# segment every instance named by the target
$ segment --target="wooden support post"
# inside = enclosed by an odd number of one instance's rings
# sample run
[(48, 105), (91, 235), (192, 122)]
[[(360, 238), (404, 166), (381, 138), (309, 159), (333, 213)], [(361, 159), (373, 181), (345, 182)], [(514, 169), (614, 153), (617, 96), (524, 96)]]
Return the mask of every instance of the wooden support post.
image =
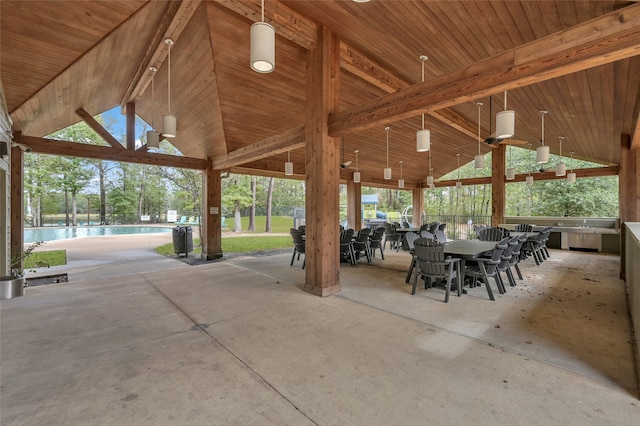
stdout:
[(492, 226), (497, 226), (500, 224), (504, 223), (505, 211), (506, 189), (505, 180), (505, 159), (506, 145), (499, 144), (498, 147), (492, 150), (492, 175), (491, 179), (492, 187), (492, 218), (491, 220)]
[(306, 97), (307, 101), (306, 118), (306, 269), (304, 290), (323, 297), (340, 292), (339, 223), (339, 182), (340, 175), (339, 158), (339, 138), (328, 137), (328, 115), (339, 110), (339, 39), (328, 28), (323, 27), (318, 30), (318, 45), (307, 53)]
[(621, 263), (620, 278), (625, 280), (626, 256), (626, 234), (624, 224), (626, 222), (640, 222), (640, 149), (631, 149), (631, 137), (627, 134), (621, 134), (620, 154), (619, 183), (619, 205), (621, 232), (620, 245), (620, 255)]
[(135, 133), (135, 103), (130, 102), (126, 104), (126, 147), (128, 150), (135, 151), (135, 141), (136, 140)]
[[(11, 183), (10, 206), (11, 215), (10, 222), (10, 259), (21, 257), (23, 251), (24, 245), (23, 229), (24, 219), (23, 190), (24, 186), (23, 179), (23, 163), (24, 153), (22, 149), (18, 147), (12, 147), (11, 152), (10, 179)], [(19, 132), (15, 135), (16, 142), (21, 142), (21, 136)], [(9, 270), (11, 270), (12, 265), (9, 265)]]
[(202, 248), (202, 258), (206, 260), (211, 260), (223, 257), (221, 245), (221, 193), (222, 191), (220, 171), (212, 169), (212, 161), (210, 157), (207, 161), (207, 168), (203, 172), (203, 205), (202, 234), (201, 238)]
[(357, 231), (363, 228), (362, 215), (361, 183), (355, 183), (352, 179), (347, 182), (347, 219), (348, 227)]
[(418, 187), (413, 189), (412, 194), (412, 199), (413, 221), (413, 227), (419, 227), (423, 224), (424, 202), (424, 192), (423, 188)]

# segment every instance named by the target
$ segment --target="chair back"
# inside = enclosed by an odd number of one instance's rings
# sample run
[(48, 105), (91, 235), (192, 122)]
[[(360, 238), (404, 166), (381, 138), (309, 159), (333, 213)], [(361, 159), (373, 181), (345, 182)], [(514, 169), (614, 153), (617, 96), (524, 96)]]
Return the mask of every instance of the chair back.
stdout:
[(407, 232), (405, 236), (405, 241), (409, 250), (413, 250), (414, 248), (414, 241), (419, 238), (421, 238), (419, 234), (415, 232)]
[(438, 221), (434, 222), (431, 222), (429, 225), (429, 229), (427, 230), (433, 234), (434, 234), (436, 229), (438, 229), (438, 227), (440, 224), (440, 222), (436, 222)]
[(370, 247), (373, 248), (379, 248), (380, 246), (385, 233), (385, 227), (376, 227), (370, 237), (369, 236), (370, 242)]
[(483, 230), (488, 228), (489, 227), (485, 225), (481, 225), (475, 224), (477, 225), (473, 225), (474, 230), (476, 233), (476, 235), (479, 239), (480, 234)]
[(346, 237), (347, 237), (351, 240), (352, 239), (355, 232), (354, 229), (353, 229), (349, 228), (351, 229), (346, 229), (341, 232), (341, 240), (343, 236)]
[(420, 237), (422, 238), (435, 239), (435, 237), (432, 233), (427, 230), (424, 230), (420, 231)]
[(445, 261), (444, 246), (429, 239), (419, 238), (414, 241), (414, 248), (416, 259), (420, 272), (424, 275), (432, 277), (445, 277), (447, 272), (447, 267), (449, 263)]
[(519, 261), (522, 247), (527, 238), (523, 236), (521, 237), (513, 237), (510, 242), (509, 244), (513, 244), (512, 252), (511, 253), (511, 258), (509, 262), (512, 265), (516, 264)]
[(513, 255), (513, 249), (518, 242), (518, 238), (514, 237), (515, 238), (506, 238), (500, 241), (498, 245), (504, 246), (504, 250), (501, 255), (501, 259), (498, 268), (501, 271), (505, 271), (509, 267), (512, 255)]
[(443, 230), (439, 229), (436, 229), (435, 232), (435, 238), (439, 243), (443, 244), (448, 241), (446, 235)]
[(367, 228), (364, 228), (359, 231), (355, 238), (354, 244), (354, 248), (359, 251), (361, 251), (367, 248), (369, 237), (371, 233), (371, 229)]
[(501, 262), (501, 258), (504, 251), (507, 247), (507, 243), (501, 244), (503, 242), (501, 241), (492, 249), (491, 256), (491, 260), (485, 263), (485, 269), (488, 276), (492, 276), (498, 272), (498, 267)]
[(301, 233), (296, 228), (292, 228), (291, 227), (290, 232), (296, 251), (303, 253), (305, 252), (305, 241)]
[(496, 227), (496, 229), (498, 229), (502, 231), (503, 235), (505, 238), (510, 237), (510, 233), (511, 231), (505, 228), (501, 227)]
[(403, 220), (401, 224), (401, 227), (404, 228), (409, 228), (411, 227), (409, 223), (408, 222)]
[(303, 235), (305, 235), (306, 231), (306, 227), (305, 225), (301, 225), (296, 229)]
[(442, 223), (438, 225), (437, 229), (444, 232), (447, 224), (446, 223)]
[(498, 228), (494, 227), (490, 227), (480, 231), (478, 235), (478, 239), (484, 241), (500, 241), (504, 238), (503, 231)]
[(533, 228), (533, 225), (527, 224), (517, 224), (515, 227), (515, 231), (518, 232), (532, 232)]

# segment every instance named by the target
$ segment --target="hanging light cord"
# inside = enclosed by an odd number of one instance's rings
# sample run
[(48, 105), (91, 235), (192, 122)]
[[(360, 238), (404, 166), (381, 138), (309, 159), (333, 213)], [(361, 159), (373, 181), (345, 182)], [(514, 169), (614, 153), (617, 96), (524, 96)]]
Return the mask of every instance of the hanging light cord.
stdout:
[(168, 42), (168, 111), (170, 115), (171, 113), (171, 46), (172, 42)]
[(403, 161), (401, 161), (403, 160), (399, 161), (400, 165), (400, 178), (401, 180), (403, 176), (402, 175), (402, 169), (403, 171), (402, 167)]
[(151, 81), (152, 89), (152, 110), (151, 125), (154, 129), (155, 131), (154, 122), (154, 111), (153, 111), (155, 103), (155, 93), (154, 84), (156, 68), (154, 67), (150, 67), (150, 71), (152, 72), (152, 83)]
[[(422, 56), (421, 58), (422, 66), (422, 73), (421, 80), (424, 84), (425, 74), (425, 70), (424, 66), (425, 64), (426, 56)], [(426, 114), (422, 113), (422, 130), (426, 129), (425, 128), (425, 115)]]
[(288, 151), (288, 162), (290, 162), (290, 151)]
[(484, 104), (480, 102), (476, 103), (478, 104), (478, 155), (481, 155), (481, 134), (480, 136), (481, 131), (481, 127), (480, 123), (481, 119), (481, 108), (483, 105)]
[(356, 162), (356, 171), (358, 171), (358, 156), (359, 150), (355, 150)]
[(505, 89), (504, 96), (504, 109), (506, 112), (507, 108), (507, 92)]
[(458, 182), (460, 179), (460, 155), (458, 152), (457, 157), (457, 163), (458, 167), (457, 172), (457, 176)]
[(261, 4), (262, 8), (261, 17), (262, 22), (264, 22), (264, 0), (262, 0)]
[(544, 145), (544, 136), (545, 132), (544, 121), (545, 112), (543, 111), (541, 111), (542, 121), (542, 136), (541, 143), (543, 147)]
[(386, 132), (386, 167), (389, 168), (389, 127), (387, 127), (385, 128)]

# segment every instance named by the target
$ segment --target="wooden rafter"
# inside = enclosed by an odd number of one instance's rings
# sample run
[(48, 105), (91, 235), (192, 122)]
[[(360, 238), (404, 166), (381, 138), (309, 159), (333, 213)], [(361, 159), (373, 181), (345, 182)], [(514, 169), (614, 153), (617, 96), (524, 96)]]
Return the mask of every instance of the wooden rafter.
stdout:
[(144, 93), (151, 81), (151, 75), (148, 71), (149, 66), (155, 66), (158, 70), (164, 62), (167, 56), (167, 50), (164, 40), (169, 37), (175, 41), (177, 40), (201, 2), (201, 0), (169, 0), (169, 1), (155, 3), (158, 5), (164, 5), (164, 10), (161, 19), (144, 55), (142, 55), (133, 77), (122, 98), (120, 105), (124, 110), (128, 102), (133, 102)]
[(639, 112), (636, 118), (635, 123), (635, 129), (632, 135), (631, 142), (631, 149), (640, 149), (640, 112)]
[(213, 160), (213, 166), (214, 170), (223, 170), (253, 161), (272, 156), (284, 152), (301, 148), (305, 146), (305, 126), (303, 125), (285, 132), (279, 135), (273, 136), (253, 144), (241, 148), (231, 152), (224, 158)]
[(183, 168), (200, 170), (204, 170), (206, 164), (206, 160), (188, 157), (183, 157), (121, 149), (122, 150), (115, 150), (110, 147), (55, 140), (51, 139), (28, 136), (22, 136), (22, 142), (33, 150), (33, 152), (45, 154), (98, 159), (102, 160), (135, 163), (140, 164)]
[(124, 146), (99, 123), (94, 119), (92, 115), (82, 108), (80, 108), (75, 111), (78, 116), (106, 142), (113, 148), (120, 150), (124, 150)]
[(418, 84), (356, 107), (333, 114), (329, 121), (330, 135), (339, 136), (350, 132), (378, 127), (423, 113), (449, 107), (485, 96), (547, 80), (609, 63), (640, 54), (640, 3), (621, 10), (613, 12), (499, 54), (453, 73)]

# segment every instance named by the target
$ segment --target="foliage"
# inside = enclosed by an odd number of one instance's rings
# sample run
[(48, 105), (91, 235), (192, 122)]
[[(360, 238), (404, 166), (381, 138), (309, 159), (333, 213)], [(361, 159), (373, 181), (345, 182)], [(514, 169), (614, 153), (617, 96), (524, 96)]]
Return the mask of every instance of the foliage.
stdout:
[(58, 266), (67, 264), (66, 250), (50, 250), (48, 251), (41, 251), (33, 252), (29, 257), (24, 260), (24, 268), (29, 269), (43, 267)]
[[(272, 216), (271, 223), (272, 228), (272, 232), (277, 233), (289, 233), (290, 228), (293, 227), (294, 222), (293, 217), (287, 216)], [(265, 216), (256, 216), (256, 229), (260, 230), (264, 229), (266, 218)], [(241, 228), (246, 230), (248, 223), (248, 217), (241, 217)], [(232, 228), (234, 219), (230, 218), (231, 219), (227, 219), (227, 226)]]
[[(26, 260), (30, 258), (33, 254), (34, 250), (44, 244), (44, 241), (37, 241), (25, 248), (19, 255), (13, 256), (10, 260), (10, 264), (11, 274), (14, 276), (22, 276), (24, 273), (24, 264)], [(47, 264), (42, 266), (48, 266)]]

